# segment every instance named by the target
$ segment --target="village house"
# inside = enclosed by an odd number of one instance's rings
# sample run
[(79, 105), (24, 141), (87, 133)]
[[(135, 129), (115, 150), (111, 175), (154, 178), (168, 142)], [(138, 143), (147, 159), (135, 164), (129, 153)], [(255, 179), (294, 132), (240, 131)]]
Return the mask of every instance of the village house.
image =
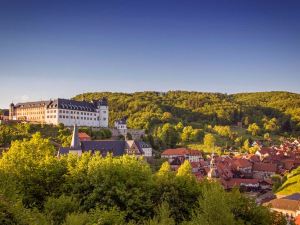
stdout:
[(203, 159), (202, 155), (200, 151), (183, 148), (177, 148), (175, 149), (168, 149), (162, 152), (161, 157), (163, 158), (167, 158), (169, 162), (171, 162), (176, 158), (182, 158), (189, 161), (190, 162), (198, 162)]
[(248, 160), (244, 158), (234, 158), (232, 161), (233, 169), (237, 174), (238, 172), (240, 177), (244, 177), (249, 178), (253, 176), (252, 171), (252, 163)]
[(277, 169), (277, 165), (272, 163), (264, 163), (260, 162), (262, 163), (254, 163), (253, 166), (253, 177), (257, 179), (269, 179), (274, 175), (276, 174)]
[(286, 218), (292, 219), (292, 220), (299, 216), (300, 216), (300, 193), (296, 193), (282, 198), (274, 199), (266, 203), (263, 204), (266, 206), (270, 206), (271, 210), (282, 213), (284, 215), (288, 217)]

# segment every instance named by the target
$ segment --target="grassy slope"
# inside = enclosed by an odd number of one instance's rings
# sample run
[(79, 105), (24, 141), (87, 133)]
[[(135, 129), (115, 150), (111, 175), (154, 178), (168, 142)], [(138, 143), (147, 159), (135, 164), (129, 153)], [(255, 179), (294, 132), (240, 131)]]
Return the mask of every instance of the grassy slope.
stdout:
[(298, 168), (292, 171), (287, 177), (287, 179), (284, 183), (278, 190), (277, 194), (282, 195), (289, 195), (297, 192), (300, 193), (300, 167), (298, 167)]

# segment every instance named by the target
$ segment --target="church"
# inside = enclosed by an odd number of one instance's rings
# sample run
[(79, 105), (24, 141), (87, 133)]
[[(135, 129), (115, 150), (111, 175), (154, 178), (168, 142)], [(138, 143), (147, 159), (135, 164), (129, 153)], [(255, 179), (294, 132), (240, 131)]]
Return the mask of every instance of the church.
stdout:
[(78, 129), (77, 125), (74, 125), (72, 139), (70, 147), (62, 147), (59, 149), (58, 156), (69, 154), (75, 154), (80, 155), (85, 152), (90, 152), (94, 154), (98, 152), (103, 156), (110, 154), (114, 156), (120, 156), (125, 154), (139, 156), (148, 157), (152, 157), (152, 149), (150, 145), (142, 141), (130, 140), (96, 140), (80, 141), (78, 133)]

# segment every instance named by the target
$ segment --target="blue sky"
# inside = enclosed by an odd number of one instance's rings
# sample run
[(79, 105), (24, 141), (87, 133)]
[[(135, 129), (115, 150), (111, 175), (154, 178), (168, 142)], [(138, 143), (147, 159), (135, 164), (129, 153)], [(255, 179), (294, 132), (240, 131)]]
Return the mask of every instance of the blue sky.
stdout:
[(199, 0), (180, 1), (176, 0), (148, 0), (66, 1), (60, 0), (46, 1), (0, 0), (0, 108), (6, 108), (11, 101), (17, 102), (62, 97), (69, 98), (82, 92), (99, 91), (115, 91), (130, 92), (148, 90), (166, 91), (171, 90), (186, 90), (234, 93), (239, 92), (282, 90), (300, 93), (300, 0), (209, 0), (205, 1)]

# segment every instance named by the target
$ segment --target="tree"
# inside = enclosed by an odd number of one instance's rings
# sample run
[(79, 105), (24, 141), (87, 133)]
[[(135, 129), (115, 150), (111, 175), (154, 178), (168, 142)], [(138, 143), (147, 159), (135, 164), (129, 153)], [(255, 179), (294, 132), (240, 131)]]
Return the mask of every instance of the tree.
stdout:
[(125, 225), (125, 217), (126, 213), (125, 212), (121, 212), (118, 210), (114, 208), (112, 208), (108, 210), (103, 210), (99, 208), (96, 208), (89, 213), (89, 224), (106, 225)]
[(265, 133), (264, 135), (264, 139), (267, 140), (271, 139), (270, 138), (270, 134), (269, 133)]
[(66, 177), (67, 181), (68, 193), (79, 198), (83, 209), (87, 210), (94, 208), (98, 205), (105, 206), (107, 209), (116, 207), (121, 211), (125, 211), (128, 219), (133, 219), (138, 220), (144, 217), (150, 216), (153, 205), (151, 198), (152, 194), (152, 173), (148, 164), (141, 158), (137, 158), (132, 156), (126, 155), (119, 157), (114, 157), (110, 155), (104, 158), (100, 154), (92, 155), (85, 153), (80, 156), (79, 158), (68, 154), (69, 176)]
[(204, 135), (204, 134), (203, 130), (199, 129), (194, 129), (191, 135), (192, 142), (193, 141), (201, 141), (202, 143)]
[(183, 123), (181, 122), (180, 122), (175, 126), (175, 130), (178, 132), (182, 132), (182, 131), (184, 127)]
[(192, 173), (192, 168), (190, 162), (187, 160), (185, 160), (183, 164), (179, 167), (177, 172), (177, 176), (191, 177), (193, 176)]
[(262, 121), (264, 121), (264, 126), (265, 130), (271, 132), (275, 132), (279, 130), (279, 127), (278, 122), (276, 118), (273, 118), (269, 120), (266, 118)]
[(247, 115), (244, 119), (244, 125), (247, 126), (249, 125), (249, 117)]
[(199, 225), (197, 224), (206, 225), (235, 225), (234, 215), (231, 211), (231, 207), (232, 207), (229, 203), (229, 199), (221, 186), (216, 183), (211, 184), (204, 184), (202, 187), (202, 197), (199, 197), (198, 202), (199, 207), (194, 210), (193, 216), (190, 222), (184, 223), (187, 225)]
[(214, 126), (214, 130), (220, 135), (225, 137), (229, 137), (229, 139), (232, 135), (232, 132), (230, 126), (216, 126), (218, 125)]
[(159, 130), (157, 135), (166, 147), (175, 147), (178, 141), (179, 141), (179, 137), (178, 134), (175, 129), (171, 124), (167, 123), (165, 124), (164, 124), (160, 130)]
[(0, 170), (7, 174), (16, 184), (16, 189), (20, 194), (21, 192), (23, 204), (27, 207), (35, 207), (42, 208), (45, 200), (49, 196), (53, 194), (57, 194), (61, 192), (61, 187), (64, 181), (64, 175), (66, 172), (65, 160), (57, 160), (54, 154), (55, 150), (53, 146), (48, 139), (43, 139), (40, 133), (36, 133), (30, 140), (18, 141), (13, 142), (11, 147), (8, 152), (3, 153), (3, 156), (0, 160)]
[(184, 127), (182, 131), (181, 138), (182, 141), (185, 142), (190, 142), (192, 139), (192, 135), (194, 130), (193, 130), (192, 126), (186, 126), (188, 127)]
[(248, 152), (251, 154), (254, 154), (260, 149), (258, 145), (255, 145), (255, 146), (248, 148)]
[(160, 168), (158, 172), (157, 173), (158, 176), (163, 176), (168, 175), (171, 171), (171, 167), (169, 163), (169, 161), (168, 163), (167, 161), (163, 163)]
[(247, 130), (254, 136), (258, 135), (260, 131), (260, 130), (259, 126), (255, 123), (253, 123), (249, 125)]
[(215, 145), (216, 140), (214, 136), (215, 135), (213, 135), (209, 133), (205, 135), (204, 138), (204, 145), (208, 147), (213, 148)]
[(171, 113), (169, 112), (164, 112), (162, 116), (162, 121), (167, 122), (165, 121), (170, 121), (173, 117)]
[(153, 219), (151, 219), (144, 223), (144, 225), (175, 225), (175, 220), (172, 218), (170, 209), (168, 203), (164, 202), (156, 209), (156, 214)]
[(249, 151), (250, 145), (249, 141), (247, 138), (244, 142), (243, 147), (244, 150)]
[(44, 210), (46, 216), (49, 222), (54, 225), (60, 225), (65, 219), (67, 215), (67, 214), (72, 213), (78, 210), (79, 208), (79, 203), (76, 201), (71, 197), (65, 196), (63, 195), (58, 198), (53, 197), (49, 197), (45, 203)]
[(87, 225), (89, 222), (90, 217), (89, 217), (88, 213), (85, 212), (81, 213), (75, 212), (77, 213), (73, 213), (67, 214), (65, 221), (63, 224), (64, 225)]

